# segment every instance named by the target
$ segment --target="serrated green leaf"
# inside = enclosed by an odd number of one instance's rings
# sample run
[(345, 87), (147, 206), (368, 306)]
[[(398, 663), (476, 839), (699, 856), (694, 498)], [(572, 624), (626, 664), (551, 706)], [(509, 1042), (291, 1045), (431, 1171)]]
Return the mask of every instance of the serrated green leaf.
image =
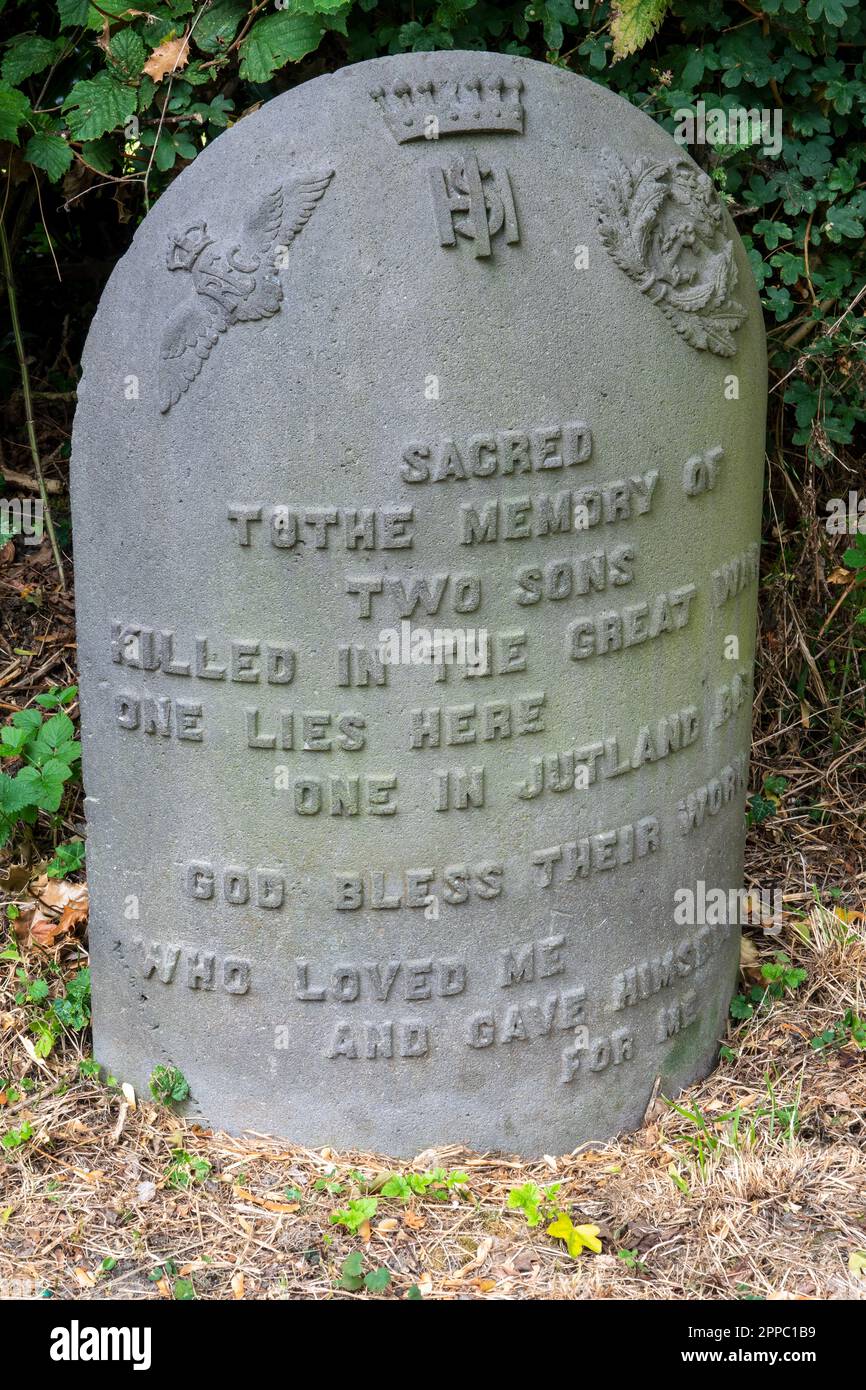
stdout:
[[(302, 15), (329, 14), (338, 10), (346, 4), (346, 0), (287, 0), (282, 7), (284, 12)], [(470, 0), (473, 5), (475, 0)]]
[(110, 40), (109, 51), (110, 57), (123, 77), (130, 78), (138, 76), (142, 71), (148, 53), (141, 37), (132, 28), (126, 28), (117, 32)]
[(86, 25), (90, 8), (89, 0), (57, 0), (57, 8), (62, 28), (70, 28)]
[(136, 94), (132, 88), (124, 86), (104, 71), (92, 79), (76, 82), (63, 106), (71, 134), (77, 139), (94, 139), (125, 124), (136, 108)]
[(28, 709), (23, 709), (15, 712), (12, 717), (12, 724), (17, 728), (27, 729), (29, 734), (33, 734), (41, 728), (42, 722), (42, 715), (38, 710)]
[(617, 0), (611, 23), (614, 59), (616, 61), (640, 50), (659, 28), (672, 0)]
[(24, 149), (24, 158), (34, 166), (45, 171), (52, 182), (57, 181), (69, 168), (73, 158), (71, 150), (62, 136), (48, 131), (38, 131), (31, 137)]
[(291, 61), (298, 61), (318, 47), (323, 31), (321, 24), (314, 17), (280, 12), (257, 21), (240, 47), (240, 77), (253, 82), (266, 82), (278, 68)]
[(0, 811), (3, 815), (13, 817), (26, 806), (36, 804), (34, 800), (34, 791), (27, 778), (22, 782), (20, 773), (14, 779), (0, 772)]
[(58, 713), (46, 720), (42, 728), (41, 737), (50, 748), (55, 749), (74, 737), (74, 724), (67, 714)]
[(27, 34), (15, 37), (10, 43), (4, 56), (0, 73), (3, 81), (13, 85), (19, 84), (48, 66), (57, 51), (55, 42), (43, 36)]
[(205, 11), (192, 32), (193, 41), (202, 52), (210, 54), (216, 53), (227, 47), (234, 37), (241, 21), (247, 13), (247, 6), (240, 0), (217, 0), (209, 9)]
[(0, 732), (0, 756), (9, 757), (18, 757), (30, 737), (30, 733), (27, 729), (13, 726), (5, 726)]
[(5, 140), (17, 145), (19, 141), (17, 131), (27, 121), (32, 113), (29, 100), (24, 93), (4, 82), (0, 82), (0, 141)]

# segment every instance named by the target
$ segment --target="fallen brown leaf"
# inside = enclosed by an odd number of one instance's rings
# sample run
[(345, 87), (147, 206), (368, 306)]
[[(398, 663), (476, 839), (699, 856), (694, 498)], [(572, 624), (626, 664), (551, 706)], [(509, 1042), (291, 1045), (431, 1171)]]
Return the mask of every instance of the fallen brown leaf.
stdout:
[(300, 1204), (275, 1201), (259, 1197), (248, 1191), (239, 1187), (234, 1190), (237, 1196), (265, 1210), (278, 1213), (294, 1213), (300, 1210)]
[(182, 69), (189, 60), (189, 41), (187, 36), (168, 40), (154, 49), (142, 70), (156, 82), (161, 81), (164, 77)]

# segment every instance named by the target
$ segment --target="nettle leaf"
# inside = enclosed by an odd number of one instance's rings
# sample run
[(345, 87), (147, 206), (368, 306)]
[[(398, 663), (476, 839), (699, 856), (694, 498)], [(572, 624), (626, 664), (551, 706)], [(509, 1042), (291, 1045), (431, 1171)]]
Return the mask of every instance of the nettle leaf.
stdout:
[(109, 56), (121, 75), (126, 78), (136, 77), (141, 73), (148, 54), (143, 40), (131, 27), (119, 31), (110, 39)]
[(4, 56), (0, 73), (4, 81), (12, 85), (19, 84), (31, 76), (43, 71), (51, 62), (57, 50), (56, 42), (40, 35), (19, 35), (12, 39)]
[[(332, 13), (340, 9), (346, 4), (346, 0), (284, 0), (283, 9), (290, 13), (307, 15), (324, 14)], [(468, 4), (459, 4), (460, 9), (470, 8), (476, 0), (469, 0)]]
[(16, 757), (20, 756), (25, 745), (30, 737), (30, 732), (26, 729), (6, 725), (0, 731), (0, 757)]
[(17, 728), (27, 729), (30, 735), (36, 733), (42, 727), (42, 716), (39, 710), (27, 709), (15, 711), (12, 717), (12, 724)]
[(66, 28), (78, 27), (86, 24), (90, 7), (89, 0), (57, 0), (57, 10), (59, 15), (61, 27)]
[(101, 31), (105, 28), (106, 20), (118, 20), (126, 18), (132, 19), (135, 15), (126, 0), (98, 0), (98, 8), (93, 4), (89, 4), (86, 22), (88, 28)]
[(132, 88), (124, 86), (104, 71), (94, 78), (77, 82), (73, 87), (63, 106), (71, 134), (77, 139), (94, 139), (126, 123), (136, 110), (136, 93)]
[(18, 146), (18, 130), (32, 115), (30, 102), (24, 93), (5, 82), (0, 82), (0, 141), (6, 140)]
[(52, 182), (56, 182), (69, 168), (73, 157), (71, 149), (61, 135), (47, 131), (38, 131), (30, 139), (24, 149), (24, 158), (34, 166), (45, 171)]
[(14, 778), (0, 772), (0, 815), (13, 818), (26, 806), (35, 804), (33, 798), (33, 790), (27, 779), (22, 782), (20, 773)]
[(82, 158), (89, 167), (101, 173), (110, 173), (114, 164), (116, 153), (115, 147), (107, 137), (96, 141), (86, 142), (82, 145), (80, 153)]
[(58, 713), (46, 720), (41, 731), (41, 737), (50, 748), (55, 749), (74, 737), (74, 724), (67, 714)]
[(191, 37), (199, 49), (208, 54), (215, 53), (228, 46), (234, 37), (241, 21), (247, 13), (247, 5), (240, 0), (217, 0), (210, 8), (204, 12), (192, 32)]
[(256, 21), (240, 48), (240, 76), (249, 82), (266, 82), (277, 69), (291, 61), (298, 61), (318, 47), (323, 31), (321, 24), (312, 16), (280, 12)]
[(672, 0), (616, 0), (611, 26), (614, 62), (640, 50), (658, 30)]
[(16, 785), (21, 783), (22, 793), (27, 795), (27, 804), (36, 806), (43, 810), (53, 812), (58, 811), (62, 797), (64, 783), (72, 776), (71, 769), (63, 762), (57, 759), (51, 759), (41, 768), (29, 766), (22, 768), (15, 780)]

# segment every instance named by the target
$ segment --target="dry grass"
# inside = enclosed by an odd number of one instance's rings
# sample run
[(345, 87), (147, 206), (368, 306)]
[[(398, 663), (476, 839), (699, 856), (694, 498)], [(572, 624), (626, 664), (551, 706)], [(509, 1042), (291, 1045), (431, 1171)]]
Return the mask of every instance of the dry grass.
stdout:
[[(351, 1237), (328, 1218), (349, 1197), (377, 1191), (394, 1164), (378, 1155), (304, 1151), (258, 1135), (237, 1139), (205, 1132), (142, 1100), (133, 1109), (120, 1090), (79, 1077), (87, 1037), (67, 1034), (46, 1060), (34, 1058), (31, 1011), (15, 1002), (17, 961), (0, 960), (0, 1079), (34, 1087), (27, 1095), (0, 1089), (0, 1135), (29, 1124), (33, 1135), (17, 1148), (0, 1151), (0, 1284), (79, 1298), (173, 1298), (190, 1281), (198, 1298), (369, 1298), (337, 1287), (344, 1259), (361, 1249), (366, 1270), (388, 1267), (391, 1283), (382, 1297), (407, 1297), (411, 1288), (441, 1299), (627, 1298), (632, 1299), (863, 1298), (866, 1286), (850, 1256), (866, 1249), (866, 1053), (848, 1038), (819, 1051), (810, 1042), (850, 1012), (866, 1019), (866, 731), (861, 587), (841, 562), (847, 538), (829, 536), (822, 523), (826, 500), (859, 484), (863, 460), (826, 451), (821, 464), (789, 446), (779, 381), (773, 387), (751, 786), (759, 792), (767, 775), (788, 779), (776, 814), (748, 836), (747, 883), (785, 889), (785, 927), (778, 941), (758, 933), (747, 936), (746, 988), (760, 977), (760, 963), (781, 949), (808, 972), (804, 986), (731, 1030), (729, 1056), (708, 1080), (679, 1098), (680, 1113), (658, 1098), (640, 1132), (599, 1148), (533, 1164), (451, 1150), (418, 1156), (415, 1169), (443, 1166), (467, 1173), (468, 1192), (449, 1201), (380, 1199), (369, 1229)], [(47, 688), (74, 679), (71, 596), (59, 594), (48, 549), (26, 551), (19, 545), (0, 550), (0, 710), (6, 716)], [(507, 1205), (509, 1191), (529, 1182), (562, 1184), (556, 1200), (574, 1219), (599, 1226), (603, 1252), (571, 1259), (562, 1244)], [(18, 943), (30, 978), (56, 964), (67, 978), (85, 957), (82, 925), (54, 934), (49, 905), (41, 949), (26, 931)], [(39, 414), (40, 441), (50, 486), (62, 502), (73, 393), (53, 393)], [(18, 403), (4, 421), (18, 474), (31, 466)], [(172, 1185), (173, 1150), (211, 1165), (189, 1188)], [(80, 830), (74, 801), (56, 838)], [(45, 835), (26, 852), (45, 858)]]
[[(380, 1198), (372, 1222), (353, 1237), (329, 1218), (351, 1196), (375, 1193), (397, 1165), (379, 1155), (303, 1150), (263, 1136), (236, 1138), (203, 1130), (146, 1101), (132, 1106), (119, 1088), (80, 1078), (75, 1038), (69, 1034), (45, 1062), (34, 1062), (27, 1043), (27, 1007), (14, 1003), (14, 961), (4, 962), (2, 1075), (35, 1079), (35, 1091), (18, 1099), (9, 1091), (0, 1130), (31, 1124), (33, 1137), (0, 1158), (0, 1282), (76, 1298), (173, 1298), (190, 1282), (198, 1299), (370, 1298), (338, 1288), (342, 1262), (353, 1249), (363, 1252), (365, 1270), (387, 1267), (392, 1281), (381, 1297), (406, 1297), (412, 1287), (439, 1299), (627, 1298), (632, 1299), (863, 1298), (866, 1280), (848, 1267), (852, 1252), (866, 1249), (866, 1053), (850, 1041), (817, 1052), (809, 1042), (850, 1010), (866, 1016), (866, 921), (816, 906), (807, 915), (788, 914), (782, 940), (748, 937), (746, 984), (758, 978), (759, 964), (782, 946), (809, 974), (800, 990), (762, 1008), (728, 1040), (735, 1056), (677, 1102), (693, 1119), (657, 1099), (641, 1131), (609, 1145), (533, 1163), (452, 1149), (422, 1154), (401, 1172), (439, 1167), (466, 1172), (469, 1190), (445, 1200)], [(576, 1221), (599, 1226), (603, 1253), (570, 1258), (562, 1244), (507, 1205), (508, 1191), (527, 1182), (563, 1184), (555, 1201)], [(205, 1176), (180, 1189), (171, 1179), (176, 1149), (211, 1165)], [(81, 946), (74, 931), (48, 953), (67, 971), (80, 961)], [(31, 974), (37, 969), (33, 945), (23, 949)]]

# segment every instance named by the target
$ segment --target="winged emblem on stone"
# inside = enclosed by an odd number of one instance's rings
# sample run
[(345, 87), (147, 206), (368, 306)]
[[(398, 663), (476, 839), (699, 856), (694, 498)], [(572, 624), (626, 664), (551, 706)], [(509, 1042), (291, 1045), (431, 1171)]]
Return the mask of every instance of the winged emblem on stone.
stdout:
[(170, 236), (166, 260), (167, 270), (189, 274), (192, 293), (170, 321), (163, 336), (160, 353), (159, 396), (160, 411), (169, 412), (200, 373), (221, 335), (233, 324), (269, 318), (278, 312), (284, 296), (279, 274), (291, 244), (309, 220), (333, 177), (333, 169), (301, 176), (267, 194), (245, 221), (239, 243), (211, 235), (204, 220)]

